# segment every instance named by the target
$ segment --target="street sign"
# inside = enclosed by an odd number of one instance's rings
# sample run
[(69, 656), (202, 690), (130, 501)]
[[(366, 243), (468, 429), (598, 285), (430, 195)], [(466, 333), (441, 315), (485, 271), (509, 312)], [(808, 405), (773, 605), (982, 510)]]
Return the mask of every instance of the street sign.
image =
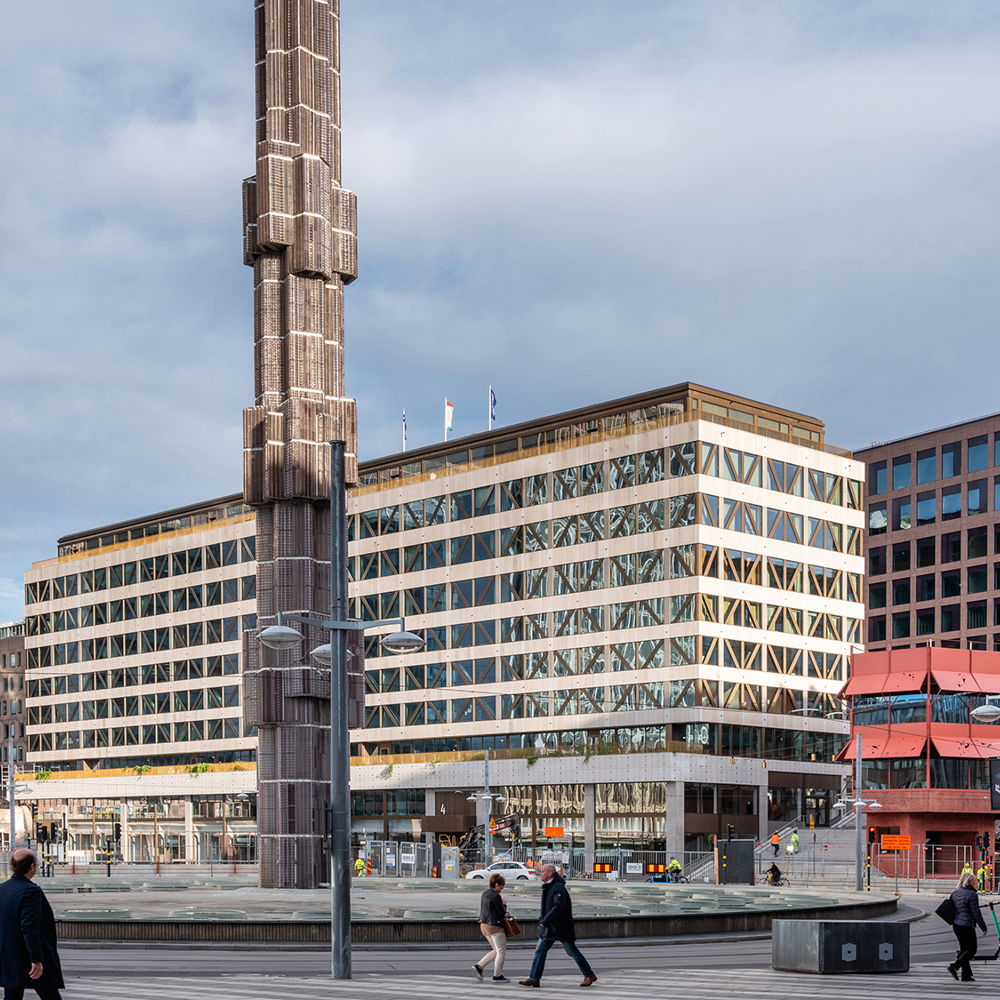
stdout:
[(990, 759), (991, 798), (991, 811), (1000, 811), (1000, 757), (995, 757)]
[(564, 827), (560, 826), (546, 826), (544, 829), (544, 836), (550, 838), (562, 838), (564, 835)]
[(626, 874), (643, 874), (643, 867), (641, 863), (635, 862), (626, 862), (625, 869), (626, 867)]
[(911, 848), (911, 835), (893, 835), (883, 834), (881, 838), (881, 842), (880, 846), (882, 851), (904, 850), (909, 851)]

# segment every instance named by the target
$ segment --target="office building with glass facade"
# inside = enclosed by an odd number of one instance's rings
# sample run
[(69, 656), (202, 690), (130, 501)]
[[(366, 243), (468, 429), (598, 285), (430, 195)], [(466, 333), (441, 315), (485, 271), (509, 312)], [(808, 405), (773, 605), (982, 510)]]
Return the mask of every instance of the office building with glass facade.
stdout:
[(162, 858), (199, 860), (252, 854), (256, 734), (243, 724), (240, 654), (243, 630), (256, 624), (255, 517), (237, 495), (61, 538), (57, 557), (36, 564), (25, 575), (26, 612), (24, 646), (28, 735), (27, 766), (44, 777), (31, 783), (39, 823), (69, 831), (65, 849), (92, 854), (119, 822), (123, 830), (123, 854), (129, 861)]
[(863, 639), (862, 464), (825, 444), (821, 422), (807, 417), (688, 383), (361, 465), (361, 483), (351, 498), (350, 570), (355, 615), (368, 620), (405, 615), (407, 627), (426, 637), (424, 652), (381, 657), (375, 638), (366, 645), (366, 726), (354, 731), (355, 832), (366, 836), (458, 835), (479, 819), (465, 797), (483, 781), (482, 750), (491, 750), (490, 774), (521, 821), (522, 836), (537, 840), (546, 826), (562, 827), (578, 846), (640, 845), (670, 850), (701, 849), (731, 822), (743, 835), (763, 835), (769, 822), (811, 813), (823, 824), (846, 768), (833, 762), (847, 734), (836, 695), (846, 680), (849, 648)]

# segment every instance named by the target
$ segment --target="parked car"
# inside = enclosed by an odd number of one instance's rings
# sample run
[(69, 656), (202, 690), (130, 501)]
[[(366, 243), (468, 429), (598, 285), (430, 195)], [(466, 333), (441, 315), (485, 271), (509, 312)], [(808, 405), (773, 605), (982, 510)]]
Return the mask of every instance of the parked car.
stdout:
[(537, 873), (519, 862), (507, 860), (503, 860), (494, 863), (486, 868), (471, 870), (464, 876), (469, 879), (487, 879), (494, 873), (498, 872), (503, 875), (505, 881), (518, 880), (537, 880)]

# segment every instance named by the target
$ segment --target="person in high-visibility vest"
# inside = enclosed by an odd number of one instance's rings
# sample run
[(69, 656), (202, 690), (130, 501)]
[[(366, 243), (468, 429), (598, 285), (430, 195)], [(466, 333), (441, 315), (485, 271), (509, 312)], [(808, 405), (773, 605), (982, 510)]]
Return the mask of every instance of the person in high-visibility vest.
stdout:
[(981, 864), (976, 874), (977, 876), (979, 891), (985, 891), (986, 887), (987, 869), (985, 864)]
[(360, 876), (364, 874), (365, 870), (365, 861), (363, 857), (359, 855), (354, 864), (355, 872), (356, 876)]
[(677, 882), (682, 872), (682, 866), (678, 860), (672, 856), (667, 866), (667, 874), (669, 882)]
[(789, 844), (792, 853), (798, 853), (800, 848), (799, 837), (797, 829), (793, 829), (790, 839), (790, 844)]
[(771, 835), (770, 842), (774, 850), (774, 856), (776, 857), (779, 852), (780, 843), (781, 839), (780, 834), (776, 832)]

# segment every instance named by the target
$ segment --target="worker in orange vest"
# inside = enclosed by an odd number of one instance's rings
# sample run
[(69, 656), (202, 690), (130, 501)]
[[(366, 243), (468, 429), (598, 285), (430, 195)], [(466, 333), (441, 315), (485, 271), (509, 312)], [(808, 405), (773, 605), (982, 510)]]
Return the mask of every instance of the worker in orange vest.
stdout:
[(778, 856), (780, 844), (781, 839), (780, 834), (776, 832), (771, 835), (770, 842), (774, 850), (774, 856)]

